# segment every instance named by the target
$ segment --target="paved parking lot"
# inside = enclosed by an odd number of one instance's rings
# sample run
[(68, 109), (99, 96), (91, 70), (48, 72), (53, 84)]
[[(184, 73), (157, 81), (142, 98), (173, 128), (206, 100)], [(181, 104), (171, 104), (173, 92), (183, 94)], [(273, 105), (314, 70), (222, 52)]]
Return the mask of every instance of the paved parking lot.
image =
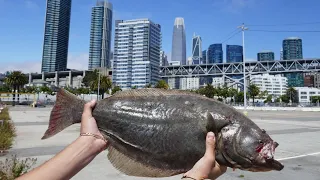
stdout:
[[(248, 116), (252, 118), (261, 128), (263, 128), (280, 144), (276, 152), (276, 159), (280, 159), (286, 167), (280, 172), (256, 173), (246, 172), (238, 170), (234, 171), (230, 170), (219, 179), (224, 180), (235, 179), (258, 180), (282, 180), (286, 179), (295, 180), (320, 180), (320, 174), (320, 112), (294, 112), (290, 111), (286, 112), (282, 111), (249, 111)], [(79, 131), (79, 125), (73, 125), (57, 135), (47, 140), (40, 140), (47, 127), (50, 112), (51, 108), (38, 108), (16, 107), (11, 109), (10, 114), (16, 125), (18, 135), (14, 146), (11, 152), (16, 154), (20, 157), (37, 157), (38, 161), (37, 165), (41, 164), (49, 159), (55, 154), (63, 149), (67, 145), (77, 138)], [(115, 170), (108, 161), (107, 157), (107, 152), (103, 152), (88, 166), (72, 179), (82, 180), (93, 179), (102, 180), (109, 179), (116, 180), (149, 179), (145, 178), (128, 177)], [(167, 178), (159, 178), (165, 180), (177, 180), (181, 178), (181, 174), (179, 176)]]

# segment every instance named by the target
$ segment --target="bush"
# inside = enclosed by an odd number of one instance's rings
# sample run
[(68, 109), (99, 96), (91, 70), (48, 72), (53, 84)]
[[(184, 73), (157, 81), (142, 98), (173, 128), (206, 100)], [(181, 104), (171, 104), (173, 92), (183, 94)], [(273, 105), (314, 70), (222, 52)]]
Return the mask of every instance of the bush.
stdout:
[(1, 110), (0, 115), (0, 120), (10, 120), (8, 109), (9, 108), (5, 108)]
[(11, 121), (9, 115), (8, 109), (6, 108), (2, 110), (0, 114), (0, 120), (5, 120), (1, 123), (0, 121), (0, 154), (7, 150), (11, 148), (13, 144), (14, 138), (16, 135), (14, 124)]
[(27, 158), (24, 160), (20, 160), (15, 156), (14, 155), (11, 159), (7, 158), (4, 163), (0, 161), (0, 180), (13, 180), (21, 176), (29, 171), (35, 164), (37, 160), (38, 159), (32, 158)]

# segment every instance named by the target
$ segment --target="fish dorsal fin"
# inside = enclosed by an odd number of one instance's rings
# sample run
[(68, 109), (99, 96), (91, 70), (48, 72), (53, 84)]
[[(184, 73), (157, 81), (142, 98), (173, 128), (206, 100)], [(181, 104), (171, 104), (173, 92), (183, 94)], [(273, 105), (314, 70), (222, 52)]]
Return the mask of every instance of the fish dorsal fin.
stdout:
[(219, 114), (213, 114), (209, 112), (207, 112), (207, 126), (206, 124), (207, 131), (211, 131), (215, 133), (216, 134), (224, 127), (231, 123), (230, 121), (226, 119), (223, 115)]
[(129, 176), (146, 177), (167, 177), (179, 174), (179, 172), (175, 171), (173, 171), (152, 167), (145, 165), (122, 153), (112, 146), (108, 146), (108, 158), (112, 165), (121, 172)]
[(188, 91), (180, 90), (169, 90), (157, 88), (145, 88), (141, 89), (133, 89), (129, 90), (119, 91), (112, 96), (113, 97), (132, 97), (149, 96), (160, 96), (177, 95), (198, 95), (196, 94)]

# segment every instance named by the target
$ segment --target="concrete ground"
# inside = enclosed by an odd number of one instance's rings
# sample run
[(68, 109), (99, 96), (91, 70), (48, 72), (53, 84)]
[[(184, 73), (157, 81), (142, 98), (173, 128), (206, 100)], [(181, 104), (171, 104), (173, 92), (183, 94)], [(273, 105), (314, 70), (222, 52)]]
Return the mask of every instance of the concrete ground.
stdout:
[[(296, 180), (320, 180), (320, 174), (320, 112), (296, 112), (292, 111), (288, 112), (280, 111), (249, 111), (248, 116), (252, 118), (260, 127), (264, 129), (280, 144), (276, 151), (276, 159), (280, 159), (286, 167), (280, 172), (254, 173), (238, 170), (234, 171), (230, 170), (219, 179), (224, 180), (235, 179), (258, 180), (281, 180), (285, 179)], [(46, 140), (41, 140), (41, 138), (47, 128), (50, 110), (50, 108), (41, 108), (15, 107), (10, 109), (10, 114), (17, 128), (17, 137), (13, 148), (9, 153), (16, 154), (20, 157), (35, 157), (38, 159), (37, 164), (38, 165), (48, 160), (70, 143), (77, 138), (79, 131), (79, 125), (74, 125), (66, 129), (62, 132), (51, 138)], [(126, 176), (114, 169), (107, 159), (107, 152), (103, 152), (95, 158), (93, 162), (76, 175), (73, 179), (78, 180), (84, 180), (91, 179), (102, 180), (109, 179), (116, 180), (149, 179), (147, 178), (139, 178)], [(159, 178), (165, 180), (177, 180), (181, 178), (181, 175), (168, 178)]]

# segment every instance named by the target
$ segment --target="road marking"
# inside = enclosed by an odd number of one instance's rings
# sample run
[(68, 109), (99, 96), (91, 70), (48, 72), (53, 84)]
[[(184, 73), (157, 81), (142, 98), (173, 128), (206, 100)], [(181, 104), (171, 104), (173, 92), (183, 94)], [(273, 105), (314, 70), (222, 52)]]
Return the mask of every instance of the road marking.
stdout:
[(320, 155), (320, 152), (318, 152), (314, 153), (306, 154), (302, 155), (289, 157), (277, 159), (279, 161), (293, 159), (305, 157), (310, 156), (316, 155)]

